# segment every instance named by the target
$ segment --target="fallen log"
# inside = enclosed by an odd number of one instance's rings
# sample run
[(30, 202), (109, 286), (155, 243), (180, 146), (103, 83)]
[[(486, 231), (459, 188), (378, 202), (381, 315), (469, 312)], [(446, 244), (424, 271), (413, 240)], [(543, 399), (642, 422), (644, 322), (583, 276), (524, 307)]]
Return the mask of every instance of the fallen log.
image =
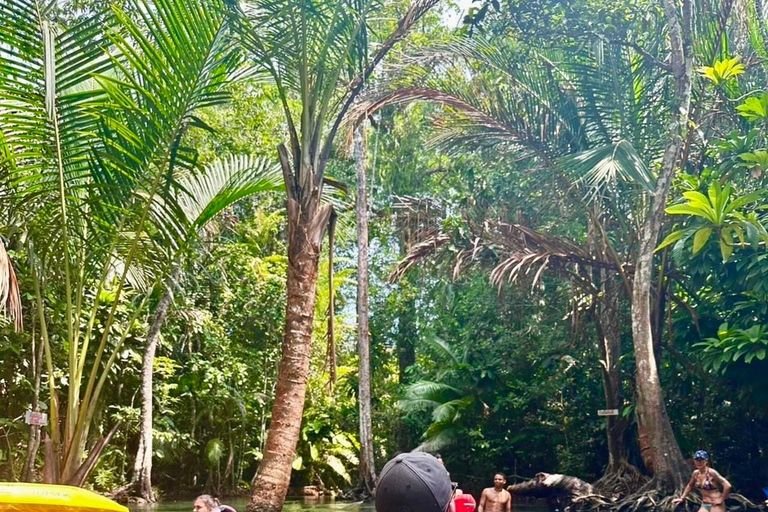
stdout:
[(566, 475), (540, 472), (535, 475), (533, 479), (508, 486), (507, 489), (512, 495), (527, 496), (546, 499), (550, 510), (568, 510), (573, 504), (581, 501), (585, 498), (596, 496), (593, 489), (592, 485), (578, 478)]

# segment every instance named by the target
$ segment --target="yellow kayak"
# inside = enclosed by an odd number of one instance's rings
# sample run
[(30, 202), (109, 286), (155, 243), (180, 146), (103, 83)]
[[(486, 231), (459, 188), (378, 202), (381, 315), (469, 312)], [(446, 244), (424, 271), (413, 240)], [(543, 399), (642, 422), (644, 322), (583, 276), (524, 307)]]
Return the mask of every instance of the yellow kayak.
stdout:
[(87, 490), (71, 486), (25, 483), (0, 483), (0, 512), (128, 512), (127, 508), (114, 502), (103, 496)]

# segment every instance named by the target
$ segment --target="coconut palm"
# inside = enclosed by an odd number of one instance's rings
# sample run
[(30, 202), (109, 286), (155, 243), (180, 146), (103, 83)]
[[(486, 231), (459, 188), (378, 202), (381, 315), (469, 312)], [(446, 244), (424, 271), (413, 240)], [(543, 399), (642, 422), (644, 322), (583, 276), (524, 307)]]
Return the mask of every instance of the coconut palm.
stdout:
[[(119, 423), (86, 450), (101, 395), (120, 350), (159, 283), (168, 275), (170, 265), (190, 230), (182, 199), (188, 195), (181, 178), (200, 174), (194, 151), (182, 142), (189, 128), (206, 125), (194, 115), (198, 109), (226, 101), (224, 87), (238, 64), (237, 54), (227, 35), (228, 20), (222, 5), (214, 0), (136, 0), (72, 23), (60, 23), (56, 1), (12, 0), (0, 7), (0, 74), (4, 83), (0, 95), (0, 190), (11, 206), (4, 214), (4, 224), (23, 227), (23, 238), (33, 276), (34, 292), (49, 379), (51, 426), (46, 448), (46, 481), (82, 485)], [(68, 383), (65, 396), (60, 396), (55, 378), (52, 340), (64, 339)], [(67, 306), (61, 315), (46, 302), (49, 293), (63, 294)]]

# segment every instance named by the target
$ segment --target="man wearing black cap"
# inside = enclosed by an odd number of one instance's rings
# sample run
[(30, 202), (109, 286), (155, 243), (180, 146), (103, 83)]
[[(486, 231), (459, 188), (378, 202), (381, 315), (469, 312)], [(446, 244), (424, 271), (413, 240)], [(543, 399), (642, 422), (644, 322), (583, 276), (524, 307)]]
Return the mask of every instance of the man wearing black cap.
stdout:
[(443, 465), (431, 454), (421, 452), (399, 454), (387, 463), (382, 470), (377, 485), (375, 502), (376, 512), (446, 512), (452, 504), (453, 490), (448, 474)]

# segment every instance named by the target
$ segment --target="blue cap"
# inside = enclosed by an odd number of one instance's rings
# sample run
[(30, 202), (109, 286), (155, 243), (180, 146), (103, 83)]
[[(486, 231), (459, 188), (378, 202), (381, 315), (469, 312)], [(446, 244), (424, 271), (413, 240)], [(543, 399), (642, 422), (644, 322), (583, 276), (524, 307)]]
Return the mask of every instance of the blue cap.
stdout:
[(694, 453), (693, 459), (697, 460), (701, 460), (708, 459), (709, 457), (707, 452), (703, 450), (699, 450)]

